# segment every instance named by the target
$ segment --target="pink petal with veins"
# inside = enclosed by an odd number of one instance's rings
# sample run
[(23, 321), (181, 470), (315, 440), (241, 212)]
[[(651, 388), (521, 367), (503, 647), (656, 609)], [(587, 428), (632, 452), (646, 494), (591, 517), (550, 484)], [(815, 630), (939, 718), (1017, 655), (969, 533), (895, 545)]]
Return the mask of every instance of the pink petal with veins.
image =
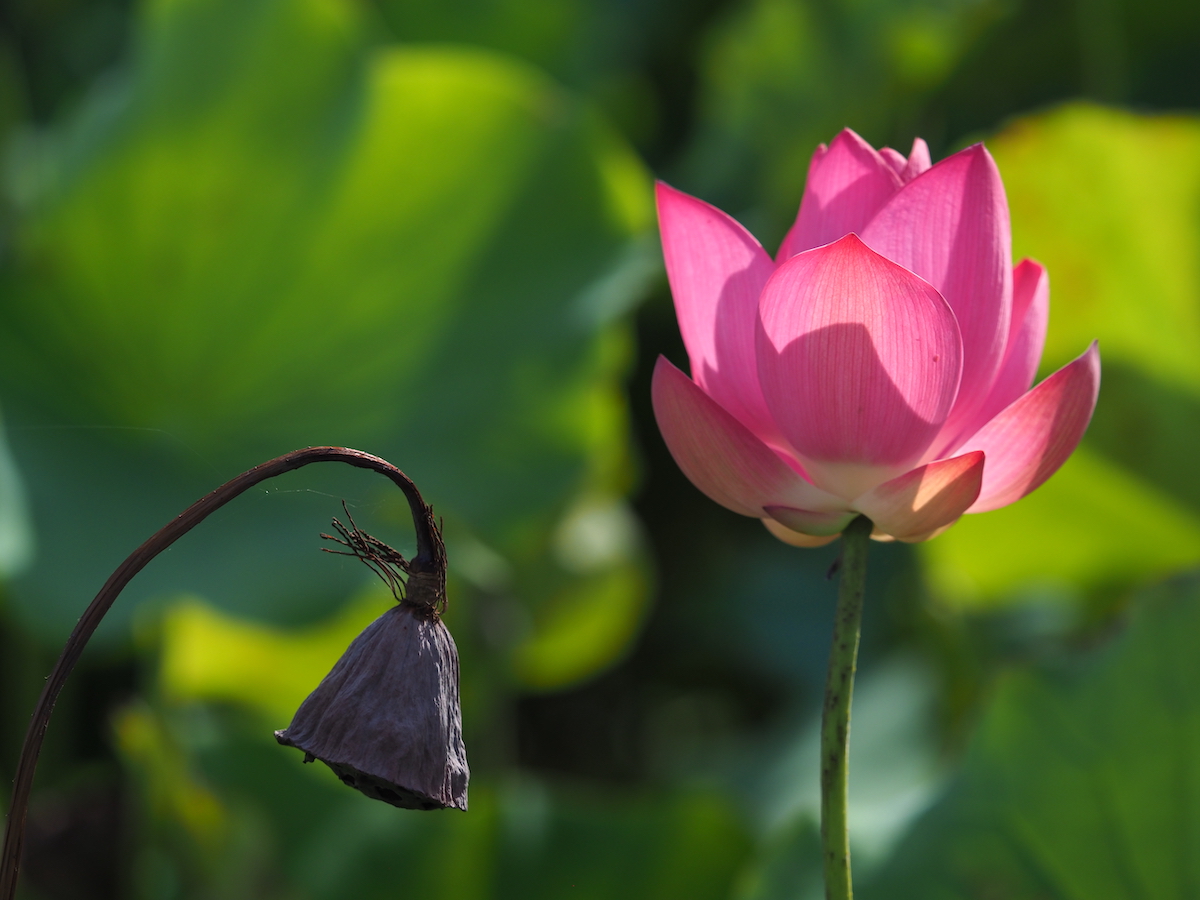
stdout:
[(769, 439), (775, 434), (759, 388), (754, 356), (758, 295), (776, 266), (752, 235), (729, 216), (714, 207), (660, 182), (657, 186), (658, 211), (665, 262), (679, 325), (688, 353), (693, 379), (718, 403), (749, 428)]
[(658, 425), (669, 450), (682, 471), (696, 487), (716, 502), (737, 513), (763, 518), (766, 506), (780, 505), (819, 512), (828, 512), (846, 508), (844, 502), (812, 485), (757, 437), (661, 355), (656, 364), (652, 382), (652, 401)]
[(1037, 262), (1025, 259), (1014, 269), (1013, 311), (1008, 343), (1004, 359), (988, 398), (977, 417), (964, 431), (964, 435), (972, 434), (1030, 389), (1036, 375), (1044, 347), (1047, 332), (1049, 309), (1049, 280), (1045, 268)]
[(982, 145), (976, 145), (944, 159), (903, 187), (876, 215), (861, 234), (866, 245), (930, 282), (942, 295), (954, 311), (963, 340), (964, 365), (958, 398), (938, 445), (960, 433), (985, 402), (1005, 353), (1012, 312), (1012, 271), (1009, 217), (1005, 194), (996, 165)]
[(912, 466), (938, 432), (955, 400), (962, 366), (962, 346), (954, 316), (946, 302), (929, 284), (871, 250), (853, 234), (834, 243), (796, 256), (781, 265), (761, 295), (758, 340), (758, 373), (767, 406), (781, 431), (798, 453), (815, 484), (851, 500)]
[(899, 175), (882, 155), (851, 130), (845, 128), (826, 149), (818, 148), (810, 165), (806, 186), (796, 221), (781, 245), (776, 260), (781, 262), (800, 252), (830, 243), (852, 232), (860, 232), (871, 219), (900, 188), (902, 183)]
[(1084, 354), (1046, 379), (1001, 412), (962, 446), (961, 453), (980, 449), (988, 456), (980, 496), (967, 512), (984, 512), (1006, 506), (1027, 495), (1047, 480), (1075, 450), (1089, 423), (1096, 403), (1100, 380), (1100, 362), (1097, 344), (1093, 343)]
[(979, 495), (985, 468), (985, 455), (977, 451), (950, 459), (934, 462), (908, 472), (877, 487), (855, 501), (854, 506), (873, 521), (878, 530), (903, 541), (912, 541), (954, 522), (973, 504)]

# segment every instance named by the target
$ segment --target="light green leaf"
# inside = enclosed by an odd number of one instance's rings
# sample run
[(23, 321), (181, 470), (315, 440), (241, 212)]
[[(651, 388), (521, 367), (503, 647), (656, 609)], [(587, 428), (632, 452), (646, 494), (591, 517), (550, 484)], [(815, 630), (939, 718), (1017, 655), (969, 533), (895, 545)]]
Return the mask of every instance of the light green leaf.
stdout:
[(569, 594), (556, 598), (534, 632), (514, 648), (513, 671), (524, 685), (536, 689), (556, 688), (579, 681), (618, 658), (635, 634), (648, 591), (642, 571), (635, 565), (627, 564), (607, 571), (602, 575), (574, 584)]
[(1193, 575), (1149, 592), (1135, 610), (1134, 621), (1125, 634), (1071, 666), (1013, 675), (1002, 682), (985, 716), (957, 783), (896, 851), (890, 864), (861, 891), (864, 898), (939, 900), (998, 897), (1055, 900), (1120, 900), (1127, 898), (1192, 898), (1200, 888), (1200, 660), (1195, 647), (1200, 628), (1200, 581)]
[(258, 712), (281, 728), (288, 724), (300, 704), (332, 668), (353, 640), (375, 619), (396, 602), (385, 588), (369, 591), (325, 622), (300, 630), (288, 630), (232, 617), (198, 600), (183, 600), (173, 605), (162, 618), (159, 685), (165, 698), (175, 703), (203, 700), (239, 703)]
[(1086, 448), (1077, 451), (1048, 484), (1017, 504), (989, 513), (964, 517), (956, 526), (921, 548), (928, 576), (939, 597), (970, 606), (1051, 596), (1058, 600), (1076, 600), (1081, 592), (1119, 589), (1133, 581), (1159, 576), (1192, 564), (1200, 553), (1200, 521), (1185, 507), (1127, 471)]
[(1200, 344), (1200, 265), (1196, 255), (1200, 234), (1194, 203), (1200, 195), (1200, 118), (1193, 116), (1145, 116), (1078, 103), (1020, 121), (988, 141), (1003, 176), (1011, 207), (1015, 257), (1032, 256), (1047, 265), (1051, 279), (1051, 324), (1043, 365), (1046, 372), (1054, 370), (1082, 352), (1090, 341), (1098, 338), (1106, 360), (1136, 366), (1158, 382), (1200, 389), (1200, 355), (1190, 351)]

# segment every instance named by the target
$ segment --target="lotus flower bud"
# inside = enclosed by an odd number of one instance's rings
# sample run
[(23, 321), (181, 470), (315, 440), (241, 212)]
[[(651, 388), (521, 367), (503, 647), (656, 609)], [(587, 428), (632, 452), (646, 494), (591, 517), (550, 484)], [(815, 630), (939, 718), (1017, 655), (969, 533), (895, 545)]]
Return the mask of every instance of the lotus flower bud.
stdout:
[(469, 772), (463, 740), (459, 699), (459, 667), (456, 645), (438, 613), (444, 602), (445, 568), (435, 572), (411, 571), (401, 591), (397, 568), (408, 572), (408, 563), (395, 551), (355, 528), (347, 530), (334, 520), (345, 540), (338, 540), (372, 568), (402, 596), (401, 602), (380, 616), (355, 639), (331, 671), (301, 705), (287, 729), (275, 732), (278, 742), (304, 750), (306, 763), (316, 758), (330, 767), (344, 783), (371, 797), (402, 808), (428, 810), (448, 807), (466, 810)]

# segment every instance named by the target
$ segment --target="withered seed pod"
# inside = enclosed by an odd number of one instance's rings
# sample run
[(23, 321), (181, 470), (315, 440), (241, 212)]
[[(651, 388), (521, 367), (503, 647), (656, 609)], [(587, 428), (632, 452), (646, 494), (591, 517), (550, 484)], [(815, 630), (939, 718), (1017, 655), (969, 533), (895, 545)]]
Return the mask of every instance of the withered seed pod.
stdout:
[[(397, 552), (352, 526), (348, 528), (333, 520), (343, 539), (333, 538), (378, 572), (402, 600), (367, 627), (352, 643), (331, 671), (301, 705), (287, 729), (275, 732), (278, 742), (304, 750), (306, 763), (316, 758), (330, 767), (344, 783), (373, 798), (407, 809), (467, 808), (468, 767), (462, 733), (459, 699), (459, 666), (456, 645), (438, 613), (444, 602), (444, 555), (440, 572), (409, 571), (409, 563)], [(397, 570), (408, 572), (405, 587)]]

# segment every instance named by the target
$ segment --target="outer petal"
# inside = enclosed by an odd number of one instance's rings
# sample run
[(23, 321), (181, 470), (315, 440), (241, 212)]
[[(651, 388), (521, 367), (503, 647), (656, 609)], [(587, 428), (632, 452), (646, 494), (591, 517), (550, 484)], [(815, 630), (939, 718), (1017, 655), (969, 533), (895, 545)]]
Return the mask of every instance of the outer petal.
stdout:
[(944, 296), (956, 315), (963, 340), (964, 365), (959, 397), (946, 425), (945, 440), (961, 432), (985, 401), (1005, 353), (1011, 317), (1012, 293), (1011, 245), (1008, 209), (1000, 174), (983, 145), (976, 145), (943, 160), (902, 188), (877, 214), (862, 233), (863, 240), (875, 250), (930, 282)]
[[(905, 543), (920, 543), (931, 539), (943, 533), (953, 526), (958, 521), (956, 520), (925, 534), (910, 536), (900, 539)], [(880, 532), (871, 534), (871, 539), (883, 542), (898, 540), (892, 536)]]
[(810, 165), (806, 186), (796, 221), (781, 245), (777, 260), (783, 261), (800, 252), (826, 244), (852, 232), (859, 232), (900, 188), (902, 183), (899, 175), (882, 155), (851, 130), (845, 128), (826, 149), (818, 148)]
[(901, 178), (906, 184), (931, 167), (931, 157), (927, 143), (917, 136), (914, 140), (905, 168), (901, 171)]
[(767, 406), (783, 434), (795, 447), (815, 483), (850, 500), (912, 466), (937, 433), (954, 401), (961, 371), (961, 343), (953, 313), (931, 285), (867, 248), (855, 235), (848, 235), (835, 243), (798, 255), (783, 264), (765, 286), (760, 302), (758, 372)]
[(751, 234), (721, 210), (659, 182), (657, 186), (657, 202), (665, 262), (680, 328), (696, 383), (747, 427), (769, 439), (773, 432), (758, 385), (754, 354), (758, 296), (775, 265)]
[(1097, 346), (1095, 341), (1084, 354), (1046, 379), (1004, 410), (964, 444), (962, 451), (982, 450), (988, 455), (980, 496), (967, 512), (983, 512), (1003, 507), (1027, 495), (1047, 480), (1071, 454), (1084, 434), (1095, 407), (1100, 381), (1100, 360)]
[(918, 539), (957, 520), (978, 498), (985, 469), (985, 455), (976, 451), (954, 458), (930, 463), (880, 485), (855, 501), (854, 507), (869, 517), (880, 531), (904, 541)]
[(833, 542), (838, 538), (838, 534), (823, 536), (814, 536), (791, 530), (773, 519), (767, 518), (763, 520), (763, 523), (773, 536), (790, 545), (805, 548), (813, 548), (823, 546)]
[(656, 364), (652, 385), (652, 400), (658, 425), (671, 454), (688, 479), (714, 501), (737, 513), (762, 518), (768, 505), (777, 505), (820, 512), (829, 512), (847, 508), (843, 501), (814, 487), (765, 444), (661, 355)]
[(785, 525), (790, 530), (814, 536), (824, 536), (840, 534), (858, 514), (850, 510), (831, 512), (814, 512), (785, 506), (769, 505), (764, 508), (771, 518)]
[(1009, 339), (1004, 359), (988, 398), (975, 420), (965, 431), (965, 436), (975, 432), (1006, 407), (1027, 392), (1033, 383), (1042, 354), (1047, 331), (1049, 310), (1049, 280), (1045, 268), (1035, 261), (1024, 259), (1014, 271), (1013, 308)]

